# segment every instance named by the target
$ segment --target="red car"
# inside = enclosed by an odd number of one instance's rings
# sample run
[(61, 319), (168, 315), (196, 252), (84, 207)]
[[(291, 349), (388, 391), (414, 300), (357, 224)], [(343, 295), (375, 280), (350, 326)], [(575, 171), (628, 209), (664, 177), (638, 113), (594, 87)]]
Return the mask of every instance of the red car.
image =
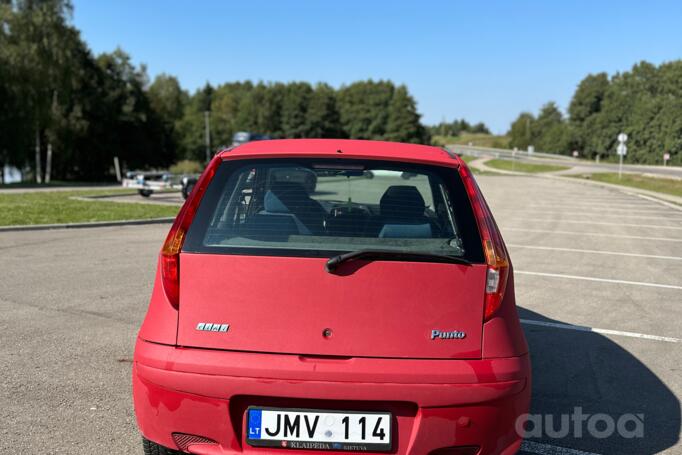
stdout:
[(504, 242), (471, 172), (459, 157), (437, 147), (395, 143), (351, 140), (274, 140), (248, 143), (219, 153), (206, 168), (173, 224), (161, 251), (151, 301), (137, 341), (132, 374), (135, 410), (146, 454), (302, 454), (317, 450), (339, 453), (365, 452), (424, 455), (513, 454), (521, 444), (516, 422), (529, 410), (530, 366), (527, 347), (516, 311), (512, 268)]

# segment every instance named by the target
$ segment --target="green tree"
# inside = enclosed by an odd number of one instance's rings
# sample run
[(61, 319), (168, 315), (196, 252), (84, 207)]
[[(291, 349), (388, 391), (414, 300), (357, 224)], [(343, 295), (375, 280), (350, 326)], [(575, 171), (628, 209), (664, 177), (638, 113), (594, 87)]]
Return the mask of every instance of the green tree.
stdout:
[[(208, 83), (201, 89), (196, 91), (188, 100), (185, 104), (182, 115), (175, 124), (178, 141), (178, 150), (177, 157), (183, 159), (204, 162), (206, 151), (205, 136), (205, 112), (211, 110), (214, 104), (215, 89)], [(220, 122), (215, 119), (215, 113), (210, 119), (211, 127)]]
[(181, 87), (176, 77), (162, 73), (155, 78), (153, 82), (149, 87), (147, 91), (152, 108), (166, 124), (172, 125), (182, 117), (185, 105), (188, 101), (188, 95)]
[(573, 96), (568, 109), (570, 127), (573, 134), (574, 145), (576, 149), (581, 150), (583, 155), (591, 158), (595, 156), (594, 149), (594, 143), (592, 133), (596, 118), (600, 114), (610, 83), (607, 73), (600, 73), (595, 75), (589, 75), (580, 82)]
[(178, 81), (175, 77), (160, 73), (149, 87), (147, 91), (151, 108), (160, 121), (163, 129), (162, 140), (160, 146), (164, 154), (176, 158), (179, 152), (179, 143), (180, 141), (177, 126), (183, 115), (185, 107), (188, 102), (188, 95), (181, 87)]
[(344, 137), (340, 122), (340, 117), (336, 105), (336, 95), (334, 89), (326, 84), (321, 83), (317, 84), (310, 98), (308, 109), (306, 113), (305, 126), (306, 133), (308, 137), (323, 138), (340, 138)]
[(389, 81), (376, 81), (369, 80), (357, 82), (341, 88), (337, 95), (338, 107), (340, 115), (342, 128), (350, 138), (359, 139), (383, 139), (386, 131), (386, 126), (388, 119), (388, 108), (393, 97), (394, 85)]
[(282, 83), (275, 83), (267, 86), (263, 96), (261, 114), (262, 133), (267, 134), (274, 138), (280, 138), (284, 137), (284, 133), (282, 125), (282, 108), (286, 91), (286, 86)]
[(281, 119), (283, 133), (286, 138), (303, 138), (308, 137), (306, 118), (308, 108), (313, 91), (309, 83), (303, 82), (296, 82), (288, 84), (283, 101)]
[(420, 124), (420, 116), (417, 112), (415, 100), (409, 94), (405, 86), (401, 85), (394, 90), (393, 96), (388, 108), (388, 117), (384, 139), (397, 142), (420, 143), (426, 143), (428, 142), (425, 128)]
[(568, 126), (564, 120), (563, 115), (557, 106), (555, 102), (547, 102), (541, 109), (532, 127), (532, 135), (534, 144), (538, 150), (545, 152), (566, 154), (570, 152), (571, 141), (570, 132)]
[(529, 145), (533, 145), (534, 140), (533, 133), (536, 130), (535, 125), (536, 120), (532, 113), (522, 112), (512, 124), (508, 133), (507, 133), (510, 138), (510, 146), (523, 150), (528, 148)]
[(482, 134), (491, 134), (489, 129), (488, 128), (483, 122), (479, 122), (471, 127), (470, 131), (473, 133)]
[(491, 134), (489, 128), (482, 122), (472, 125), (464, 119), (457, 120), (457, 119), (451, 122), (446, 122), (444, 121), (436, 125), (428, 127), (427, 130), (430, 135), (451, 136), (458, 136), (464, 133), (483, 134)]
[(250, 128), (251, 119), (239, 115), (242, 105), (243, 107), (244, 99), (253, 89), (253, 85), (250, 81), (240, 82), (228, 83), (217, 86), (212, 96), (211, 109), (211, 126), (212, 144), (214, 149), (229, 146), (232, 142), (232, 137), (235, 132)]
[(0, 179), (2, 179), (2, 170), (6, 164), (10, 164), (22, 167), (27, 163), (28, 157), (27, 153), (33, 138), (32, 117), (31, 113), (21, 101), (22, 92), (25, 91), (17, 62), (20, 58), (16, 48), (16, 39), (11, 33), (15, 18), (11, 3), (0, 3), (0, 107), (0, 165)]
[(578, 86), (573, 96), (568, 109), (569, 116), (572, 123), (579, 124), (583, 122), (589, 117), (600, 112), (605, 95), (609, 85), (608, 75), (605, 73), (601, 73), (594, 75), (589, 75), (582, 80)]
[[(148, 84), (148, 79), (145, 67), (137, 68), (130, 62), (130, 56), (120, 49), (110, 53), (104, 53), (97, 57), (97, 64), (103, 73), (103, 77), (99, 87), (102, 91), (101, 100), (106, 110), (103, 114), (102, 126), (106, 126), (107, 130), (99, 132), (105, 139), (103, 153), (109, 156), (102, 162), (96, 161), (100, 166), (105, 165), (107, 169), (111, 166), (110, 158), (115, 155), (120, 157), (129, 168), (143, 168), (149, 166), (163, 166), (175, 160), (171, 150), (163, 150), (163, 123), (153, 110), (145, 89)], [(100, 167), (99, 172), (104, 171)]]
[[(52, 127), (52, 138), (55, 134), (53, 122), (54, 106), (60, 100), (59, 95), (70, 69), (73, 36), (78, 33), (67, 24), (72, 11), (71, 2), (56, 0), (30, 1), (4, 2), (0, 10), (2, 26), (2, 57), (10, 68), (7, 81), (12, 84), (11, 88), (3, 90), (6, 96), (10, 95), (21, 101), (19, 108), (13, 115), (25, 125), (18, 130), (9, 130), (13, 136), (21, 134), (24, 138), (16, 138), (6, 141), (12, 143), (12, 148), (20, 146), (23, 164), (33, 163), (36, 167), (37, 160), (29, 158), (30, 152), (25, 146), (30, 135), (34, 144), (45, 144), (45, 138), (48, 128)], [(38, 161), (43, 162), (43, 148), (38, 150)], [(34, 166), (34, 173), (42, 180), (41, 174)], [(16, 151), (12, 153), (12, 160), (18, 159)]]

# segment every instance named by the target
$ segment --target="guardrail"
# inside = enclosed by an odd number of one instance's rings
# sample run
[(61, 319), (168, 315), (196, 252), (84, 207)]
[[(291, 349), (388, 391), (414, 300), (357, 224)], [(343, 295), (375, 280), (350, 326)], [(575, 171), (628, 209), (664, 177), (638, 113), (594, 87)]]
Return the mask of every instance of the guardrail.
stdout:
[(450, 144), (445, 147), (456, 153), (473, 156), (492, 155), (498, 158), (513, 158), (530, 157), (547, 158), (577, 162), (579, 161), (575, 158), (564, 155), (555, 154), (540, 152), (534, 152), (530, 154), (526, 151), (517, 151), (506, 149), (465, 145), (461, 144)]

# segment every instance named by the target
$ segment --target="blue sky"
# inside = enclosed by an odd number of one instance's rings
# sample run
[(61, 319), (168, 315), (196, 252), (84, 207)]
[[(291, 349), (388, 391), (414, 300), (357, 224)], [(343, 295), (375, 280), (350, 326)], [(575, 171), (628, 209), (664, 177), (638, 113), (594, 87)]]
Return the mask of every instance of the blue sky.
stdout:
[(473, 122), (484, 121), (496, 132), (504, 132), (520, 110), (536, 112), (542, 104), (552, 99), (565, 109), (577, 84), (587, 73), (625, 71), (641, 59), (656, 63), (682, 58), (682, 0), (559, 1), (549, 0), (467, 1), (299, 1), (232, 1), (118, 0), (114, 2), (75, 0), (73, 22), (95, 54), (123, 47), (136, 63), (145, 63), (151, 77), (163, 72), (177, 76), (184, 87), (192, 91), (209, 81), (213, 84), (241, 80), (328, 82), (335, 87), (361, 79), (388, 79), (408, 85), (427, 124), (463, 117)]

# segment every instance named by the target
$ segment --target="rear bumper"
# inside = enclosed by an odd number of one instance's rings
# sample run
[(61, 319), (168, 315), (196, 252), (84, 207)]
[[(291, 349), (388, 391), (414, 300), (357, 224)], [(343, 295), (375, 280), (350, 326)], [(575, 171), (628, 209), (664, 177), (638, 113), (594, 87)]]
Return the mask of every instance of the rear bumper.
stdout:
[(272, 449), (257, 449), (246, 445), (244, 434), (244, 410), (251, 404), (310, 408), (388, 410), (394, 414), (396, 427), (393, 454), (425, 455), (438, 448), (453, 446), (480, 446), (482, 454), (515, 453), (520, 443), (515, 427), (516, 419), (528, 411), (530, 396), (530, 364), (527, 356), (482, 360), (427, 360), (310, 358), (292, 355), (263, 354), (178, 348), (138, 340), (133, 371), (133, 387), (136, 415), (140, 429), (145, 437), (167, 447), (176, 448), (171, 434), (175, 432), (201, 436), (216, 441), (219, 445), (192, 445), (190, 453), (209, 454), (273, 453)]

